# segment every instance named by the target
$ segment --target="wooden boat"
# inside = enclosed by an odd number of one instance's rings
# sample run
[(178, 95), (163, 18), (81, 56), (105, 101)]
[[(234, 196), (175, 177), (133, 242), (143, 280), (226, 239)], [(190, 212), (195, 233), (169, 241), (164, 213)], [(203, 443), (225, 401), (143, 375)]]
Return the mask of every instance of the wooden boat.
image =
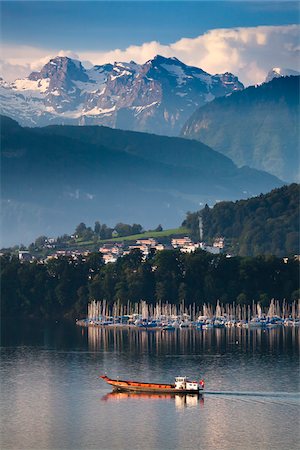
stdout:
[(152, 383), (138, 382), (134, 381), (122, 380), (117, 380), (111, 379), (105, 375), (99, 377), (112, 386), (114, 390), (119, 391), (143, 392), (154, 393), (192, 394), (196, 394), (204, 390), (204, 380), (196, 381), (190, 381), (185, 377), (175, 377), (175, 384)]

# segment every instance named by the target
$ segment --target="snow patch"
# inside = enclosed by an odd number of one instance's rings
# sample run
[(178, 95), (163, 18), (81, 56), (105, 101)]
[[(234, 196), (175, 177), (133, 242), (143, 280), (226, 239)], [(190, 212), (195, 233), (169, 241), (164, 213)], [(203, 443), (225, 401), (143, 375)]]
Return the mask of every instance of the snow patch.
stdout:
[(81, 117), (84, 116), (105, 116), (110, 115), (115, 111), (116, 107), (115, 104), (113, 107), (109, 108), (104, 108), (104, 109), (97, 107), (95, 107), (89, 110), (83, 110), (82, 107), (79, 107), (75, 110), (64, 111), (64, 117), (76, 119)]
[[(112, 81), (118, 78), (128, 75), (128, 76), (132, 75), (132, 72), (130, 72), (127, 70), (123, 70), (123, 71), (119, 73), (120, 74), (113, 76), (115, 75), (111, 75), (110, 78), (111, 82)], [(116, 70), (115, 68), (114, 70)]]
[(82, 115), (99, 115), (110, 113), (114, 111), (115, 111), (116, 107), (115, 104), (113, 107), (104, 109), (96, 107), (93, 108), (93, 109), (83, 112)]
[(161, 68), (162, 67), (174, 76), (176, 76), (179, 84), (185, 84), (187, 76), (183, 69), (180, 66), (172, 64), (161, 64)]
[(90, 80), (98, 84), (102, 84), (106, 82), (107, 80), (107, 73), (103, 70), (99, 70), (93, 68), (89, 70), (88, 69), (87, 74)]
[(48, 78), (41, 79), (36, 81), (34, 80), (30, 80), (27, 78), (23, 79), (19, 79), (12, 83), (11, 87), (15, 90), (24, 91), (24, 90), (31, 91), (37, 91), (41, 93), (45, 93), (48, 89), (49, 87), (50, 79)]
[(134, 109), (137, 116), (139, 114), (146, 109), (150, 108), (151, 107), (159, 104), (159, 102), (157, 101), (155, 102), (150, 103), (152, 104), (142, 106), (138, 106), (132, 107), (133, 111)]

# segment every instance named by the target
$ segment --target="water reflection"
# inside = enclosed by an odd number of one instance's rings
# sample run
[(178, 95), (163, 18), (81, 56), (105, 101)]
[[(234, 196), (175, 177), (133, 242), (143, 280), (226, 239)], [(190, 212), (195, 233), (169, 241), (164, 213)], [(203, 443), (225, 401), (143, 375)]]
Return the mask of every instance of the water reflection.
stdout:
[[(224, 450), (267, 448), (278, 449), (299, 448), (299, 329), (292, 327), (265, 330), (249, 330), (240, 328), (201, 330), (184, 329), (167, 333), (120, 329), (91, 328), (81, 329), (73, 324), (38, 325), (22, 329), (19, 323), (14, 323), (14, 328), (5, 332), (2, 344), (0, 428), (2, 427), (1, 448), (10, 449), (114, 449), (171, 449), (192, 448), (210, 449), (217, 448)], [(205, 379), (206, 387), (203, 397), (166, 394), (122, 393), (109, 392), (111, 388), (98, 377), (106, 371), (113, 377), (158, 382), (172, 382), (176, 375), (198, 376)]]
[(103, 396), (101, 400), (105, 402), (112, 401), (120, 401), (125, 400), (136, 399), (148, 401), (156, 400), (161, 401), (175, 401), (175, 405), (176, 409), (182, 409), (186, 407), (195, 407), (204, 405), (204, 396), (201, 394), (184, 394), (186, 395), (175, 394), (167, 393), (169, 394), (161, 393), (141, 393), (125, 392), (113, 391)]
[(183, 329), (170, 332), (152, 331), (141, 331), (137, 329), (130, 329), (95, 327), (89, 327), (84, 329), (84, 333), (88, 334), (88, 344), (90, 349), (94, 351), (111, 351), (120, 352), (125, 350), (139, 352), (148, 352), (152, 354), (185, 354), (187, 347), (190, 353), (207, 353), (216, 352), (221, 354), (226, 352), (241, 351), (246, 353), (267, 352), (276, 353), (282, 351), (298, 353), (300, 336), (298, 327), (282, 327), (271, 329), (259, 329), (231, 328), (203, 330)]
[(181, 396), (176, 395), (175, 398), (175, 403), (176, 409), (183, 409), (187, 407), (192, 407), (203, 406), (204, 404), (204, 397), (201, 395), (189, 395)]

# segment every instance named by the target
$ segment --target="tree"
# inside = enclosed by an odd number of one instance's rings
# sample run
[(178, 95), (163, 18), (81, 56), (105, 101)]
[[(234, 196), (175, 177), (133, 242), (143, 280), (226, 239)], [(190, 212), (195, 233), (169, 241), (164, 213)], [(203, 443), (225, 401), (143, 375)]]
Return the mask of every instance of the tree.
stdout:
[(58, 243), (66, 243), (70, 241), (71, 239), (70, 235), (66, 234), (62, 234), (64, 235), (58, 237), (57, 240)]
[[(118, 302), (119, 301), (124, 304), (126, 303), (129, 297), (128, 294), (127, 283), (123, 281), (120, 281), (116, 283), (115, 290), (115, 298)], [(131, 299), (130, 299), (131, 301), (133, 300)]]
[(97, 252), (92, 252), (87, 258), (87, 262), (91, 280), (96, 274), (100, 273), (102, 266), (103, 268), (104, 263), (103, 258), (101, 253)]
[(100, 235), (101, 225), (99, 221), (96, 221), (95, 224), (94, 229), (94, 233), (98, 236)]
[(184, 282), (180, 283), (178, 290), (178, 299), (179, 301), (183, 301), (187, 299), (187, 286)]
[(47, 239), (47, 236), (41, 235), (43, 236), (39, 236), (35, 241), (35, 247), (38, 248), (42, 248), (44, 246)]
[(88, 286), (81, 286), (77, 291), (77, 295), (78, 299), (76, 303), (75, 304), (75, 310), (79, 315), (83, 315), (86, 313), (88, 301), (89, 301), (89, 291), (87, 287)]
[(139, 224), (133, 224), (131, 228), (132, 228), (131, 232), (134, 236), (136, 234), (141, 234), (143, 230), (143, 227)]
[(128, 268), (131, 270), (137, 270), (141, 264), (142, 262), (143, 257), (142, 252), (138, 249), (133, 249), (129, 254), (124, 256), (120, 259), (118, 259), (117, 264), (116, 262), (117, 267), (121, 267), (122, 270)]
[(298, 231), (294, 231), (294, 232), (287, 233), (286, 238), (285, 247), (288, 255), (290, 255), (295, 254), (297, 249), (299, 248), (299, 233)]
[(119, 236), (127, 236), (132, 234), (132, 227), (130, 225), (122, 223), (118, 223), (117, 225), (116, 223), (115, 229)]
[(241, 292), (237, 297), (237, 304), (242, 305), (248, 304), (247, 303), (247, 298), (244, 292)]
[(267, 293), (261, 293), (259, 296), (259, 301), (262, 307), (266, 307), (268, 306), (270, 302), (270, 298)]
[(178, 251), (168, 250), (164, 250), (157, 253), (154, 259), (154, 264), (156, 268), (155, 273), (155, 279), (158, 286), (159, 284), (159, 288), (157, 291), (160, 300), (162, 295), (165, 296), (164, 300), (172, 300), (172, 302), (177, 303), (178, 301), (178, 288), (183, 278), (184, 266), (184, 256)]
[(100, 239), (104, 240), (105, 239), (110, 239), (112, 236), (112, 231), (114, 231), (105, 224), (104, 223), (101, 227), (99, 235), (100, 235)]
[(299, 300), (300, 298), (300, 289), (296, 289), (298, 290), (293, 291), (291, 295), (291, 299), (292, 301)]
[(81, 236), (83, 240), (88, 241), (93, 239), (94, 235), (94, 233), (91, 227), (87, 227), (82, 233)]
[(88, 285), (89, 293), (89, 297), (96, 300), (101, 300), (105, 297), (102, 284), (102, 279), (100, 274), (98, 274), (93, 278), (92, 278)]
[(75, 231), (75, 235), (76, 235), (80, 238), (82, 237), (84, 232), (85, 232), (87, 228), (85, 224), (86, 223), (81, 222), (76, 228)]

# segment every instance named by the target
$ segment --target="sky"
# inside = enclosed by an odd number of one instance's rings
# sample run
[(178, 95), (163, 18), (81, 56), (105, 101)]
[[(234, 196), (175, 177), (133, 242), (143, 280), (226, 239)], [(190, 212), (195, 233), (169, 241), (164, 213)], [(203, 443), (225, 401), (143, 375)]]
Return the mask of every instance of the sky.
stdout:
[(233, 72), (247, 85), (263, 81), (269, 69), (273, 67), (281, 67), (299, 70), (299, 2), (250, 1), (156, 1), (139, 1), (132, 2), (126, 1), (95, 2), (83, 1), (11, 1), (1, 2), (1, 44), (0, 76), (8, 81), (27, 76), (32, 70), (38, 70), (55, 55), (69, 56), (81, 60), (86, 67), (107, 62), (134, 60), (138, 63), (143, 63), (159, 54), (166, 56), (175, 56), (187, 64), (198, 66), (210, 73)]

